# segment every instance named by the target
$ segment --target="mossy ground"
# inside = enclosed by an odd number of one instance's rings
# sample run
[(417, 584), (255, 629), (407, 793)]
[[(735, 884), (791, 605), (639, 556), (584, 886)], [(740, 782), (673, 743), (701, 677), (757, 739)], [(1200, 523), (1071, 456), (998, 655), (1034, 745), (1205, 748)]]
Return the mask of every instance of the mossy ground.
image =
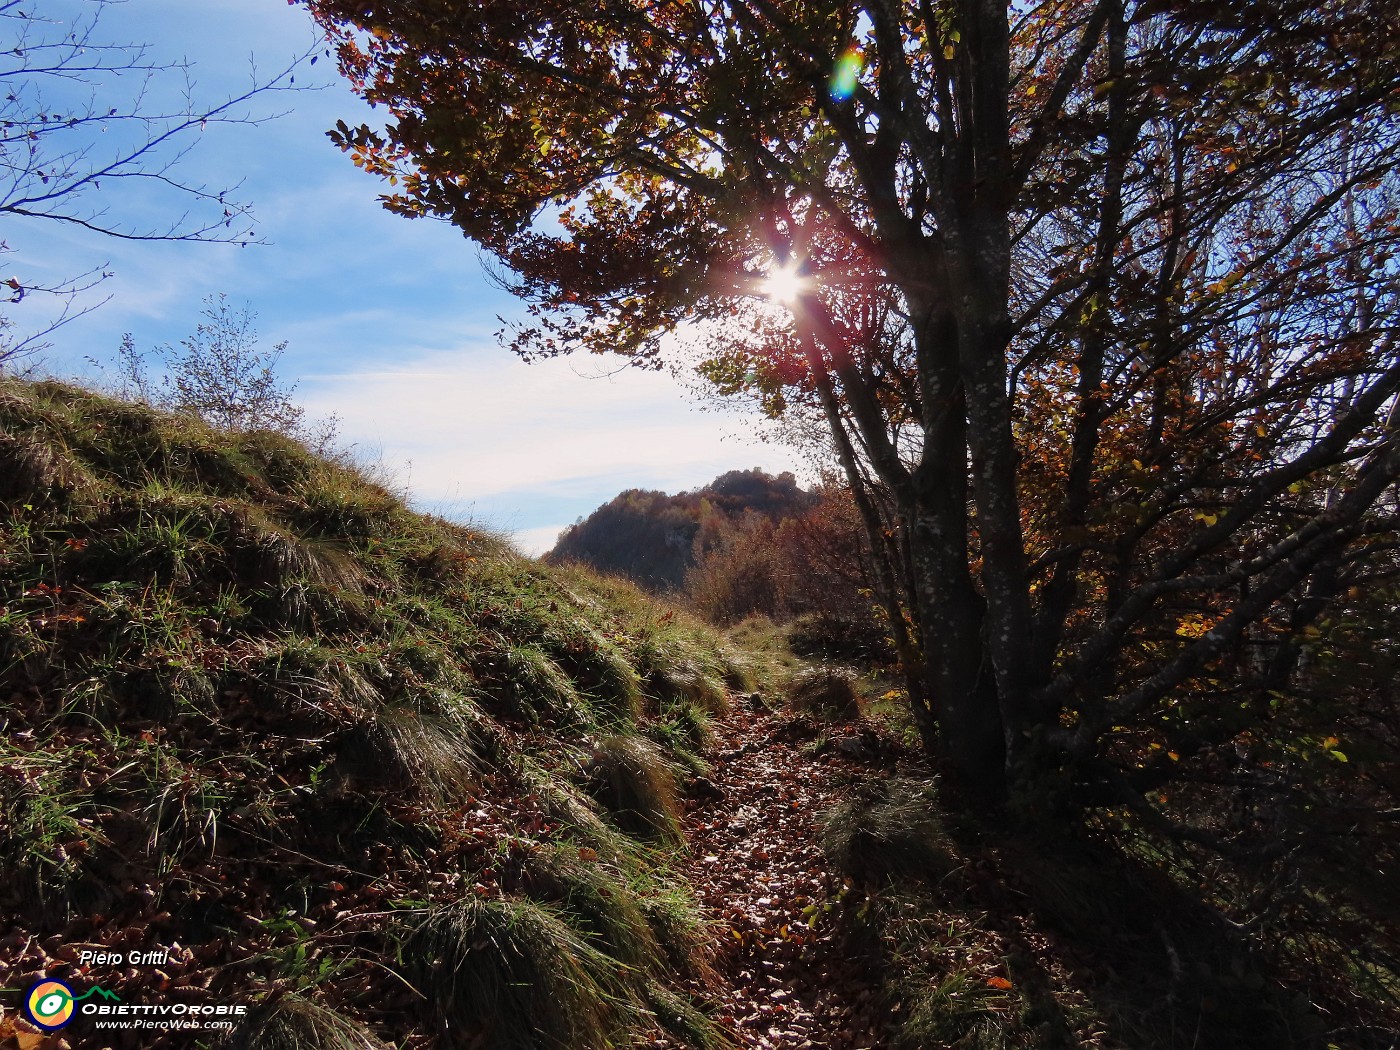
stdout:
[[(670, 1027), (700, 1046), (716, 1040), (679, 982), (704, 968), (673, 880), (675, 784), (704, 766), (705, 724), (744, 673), (731, 649), (711, 630), (625, 585), (528, 562), (491, 534), (411, 512), (396, 495), (344, 464), (327, 461), (272, 433), (232, 434), (63, 385), (1, 382), (0, 400), (0, 697), (5, 697), (0, 754), (0, 966), (12, 987), (39, 973), (104, 983), (128, 1000), (260, 1002), (266, 1031), (236, 1036), (246, 1046), (473, 1046), (619, 1046)], [(452, 981), (455, 973), (510, 975), (533, 967), (567, 1016), (556, 1032), (533, 1015), (495, 1016)], [(625, 804), (608, 809), (589, 796), (588, 756), (608, 752), (649, 755), (665, 776), (631, 778)], [(163, 972), (78, 970), (74, 944), (128, 949), (179, 944)], [(436, 1009), (423, 1008), (426, 981), (448, 988)], [(443, 956), (434, 969), (422, 946)]]

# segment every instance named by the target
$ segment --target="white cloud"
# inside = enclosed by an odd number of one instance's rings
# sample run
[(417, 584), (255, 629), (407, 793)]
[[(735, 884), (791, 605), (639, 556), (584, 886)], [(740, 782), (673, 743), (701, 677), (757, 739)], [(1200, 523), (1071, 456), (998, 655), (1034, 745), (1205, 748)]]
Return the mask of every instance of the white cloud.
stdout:
[(540, 556), (554, 547), (560, 533), (568, 527), (567, 522), (527, 529), (516, 530), (511, 537), (513, 545), (523, 553), (533, 557)]
[(306, 377), (300, 392), (311, 414), (340, 416), (345, 439), (382, 451), (386, 463), (400, 471), (419, 505), (469, 506), (472, 513), (495, 521), (534, 537), (559, 519), (565, 502), (570, 520), (630, 486), (673, 491), (700, 486), (725, 470), (758, 466), (774, 471), (802, 469), (791, 449), (760, 441), (755, 421), (731, 413), (699, 410), (671, 375), (628, 368), (604, 377), (584, 370), (599, 363), (559, 359), (526, 365), (500, 347), (479, 344), (456, 352), (434, 351), (356, 372)]

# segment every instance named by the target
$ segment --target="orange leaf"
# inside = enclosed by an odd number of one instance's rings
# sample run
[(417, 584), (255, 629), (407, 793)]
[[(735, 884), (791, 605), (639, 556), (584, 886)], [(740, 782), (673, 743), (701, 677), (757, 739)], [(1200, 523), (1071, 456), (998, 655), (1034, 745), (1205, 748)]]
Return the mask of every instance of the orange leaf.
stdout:
[(1008, 990), (1012, 988), (1012, 982), (1005, 978), (998, 976), (987, 979), (988, 986), (1002, 990)]

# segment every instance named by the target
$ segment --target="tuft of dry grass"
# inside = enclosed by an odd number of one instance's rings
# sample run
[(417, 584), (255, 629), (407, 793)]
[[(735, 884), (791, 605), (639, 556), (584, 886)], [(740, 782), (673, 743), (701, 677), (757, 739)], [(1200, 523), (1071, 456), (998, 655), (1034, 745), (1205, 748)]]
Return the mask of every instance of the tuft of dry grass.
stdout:
[(228, 1038), (219, 1045), (219, 1050), (388, 1050), (388, 1045), (376, 1037), (362, 1025), (348, 1019), (325, 1007), (295, 995), (286, 995), (270, 999), (254, 1007)]
[(679, 845), (684, 841), (679, 825), (681, 810), (674, 771), (652, 743), (633, 737), (611, 735), (597, 744), (588, 766), (587, 790), (601, 804), (621, 830), (637, 838), (673, 846)]
[(506, 1050), (603, 1050), (611, 1047), (626, 1005), (616, 962), (593, 946), (552, 908), (534, 902), (504, 899), (482, 901), (468, 900), (450, 908), (435, 910), (405, 937), (401, 963), (416, 987), (423, 992), (449, 1045), (479, 1045)]
[(841, 804), (826, 815), (823, 830), (823, 846), (836, 869), (855, 878), (878, 882), (890, 879), (913, 878), (936, 882), (958, 867), (955, 850), (939, 818), (935, 794), (932, 783), (899, 780), (874, 782), (858, 792), (854, 799)]
[(788, 688), (788, 702), (795, 711), (845, 721), (855, 719), (860, 715), (859, 699), (856, 688), (857, 675), (846, 669), (825, 664), (799, 673)]

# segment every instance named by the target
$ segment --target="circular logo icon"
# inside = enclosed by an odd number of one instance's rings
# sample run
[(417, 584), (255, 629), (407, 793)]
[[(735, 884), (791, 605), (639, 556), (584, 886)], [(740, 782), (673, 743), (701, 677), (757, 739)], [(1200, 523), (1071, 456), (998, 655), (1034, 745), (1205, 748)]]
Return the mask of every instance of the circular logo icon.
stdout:
[(74, 997), (71, 989), (59, 980), (47, 979), (34, 984), (26, 997), (24, 1005), (27, 1018), (38, 1027), (47, 1031), (54, 1031), (63, 1028), (71, 1021), (75, 1012)]

